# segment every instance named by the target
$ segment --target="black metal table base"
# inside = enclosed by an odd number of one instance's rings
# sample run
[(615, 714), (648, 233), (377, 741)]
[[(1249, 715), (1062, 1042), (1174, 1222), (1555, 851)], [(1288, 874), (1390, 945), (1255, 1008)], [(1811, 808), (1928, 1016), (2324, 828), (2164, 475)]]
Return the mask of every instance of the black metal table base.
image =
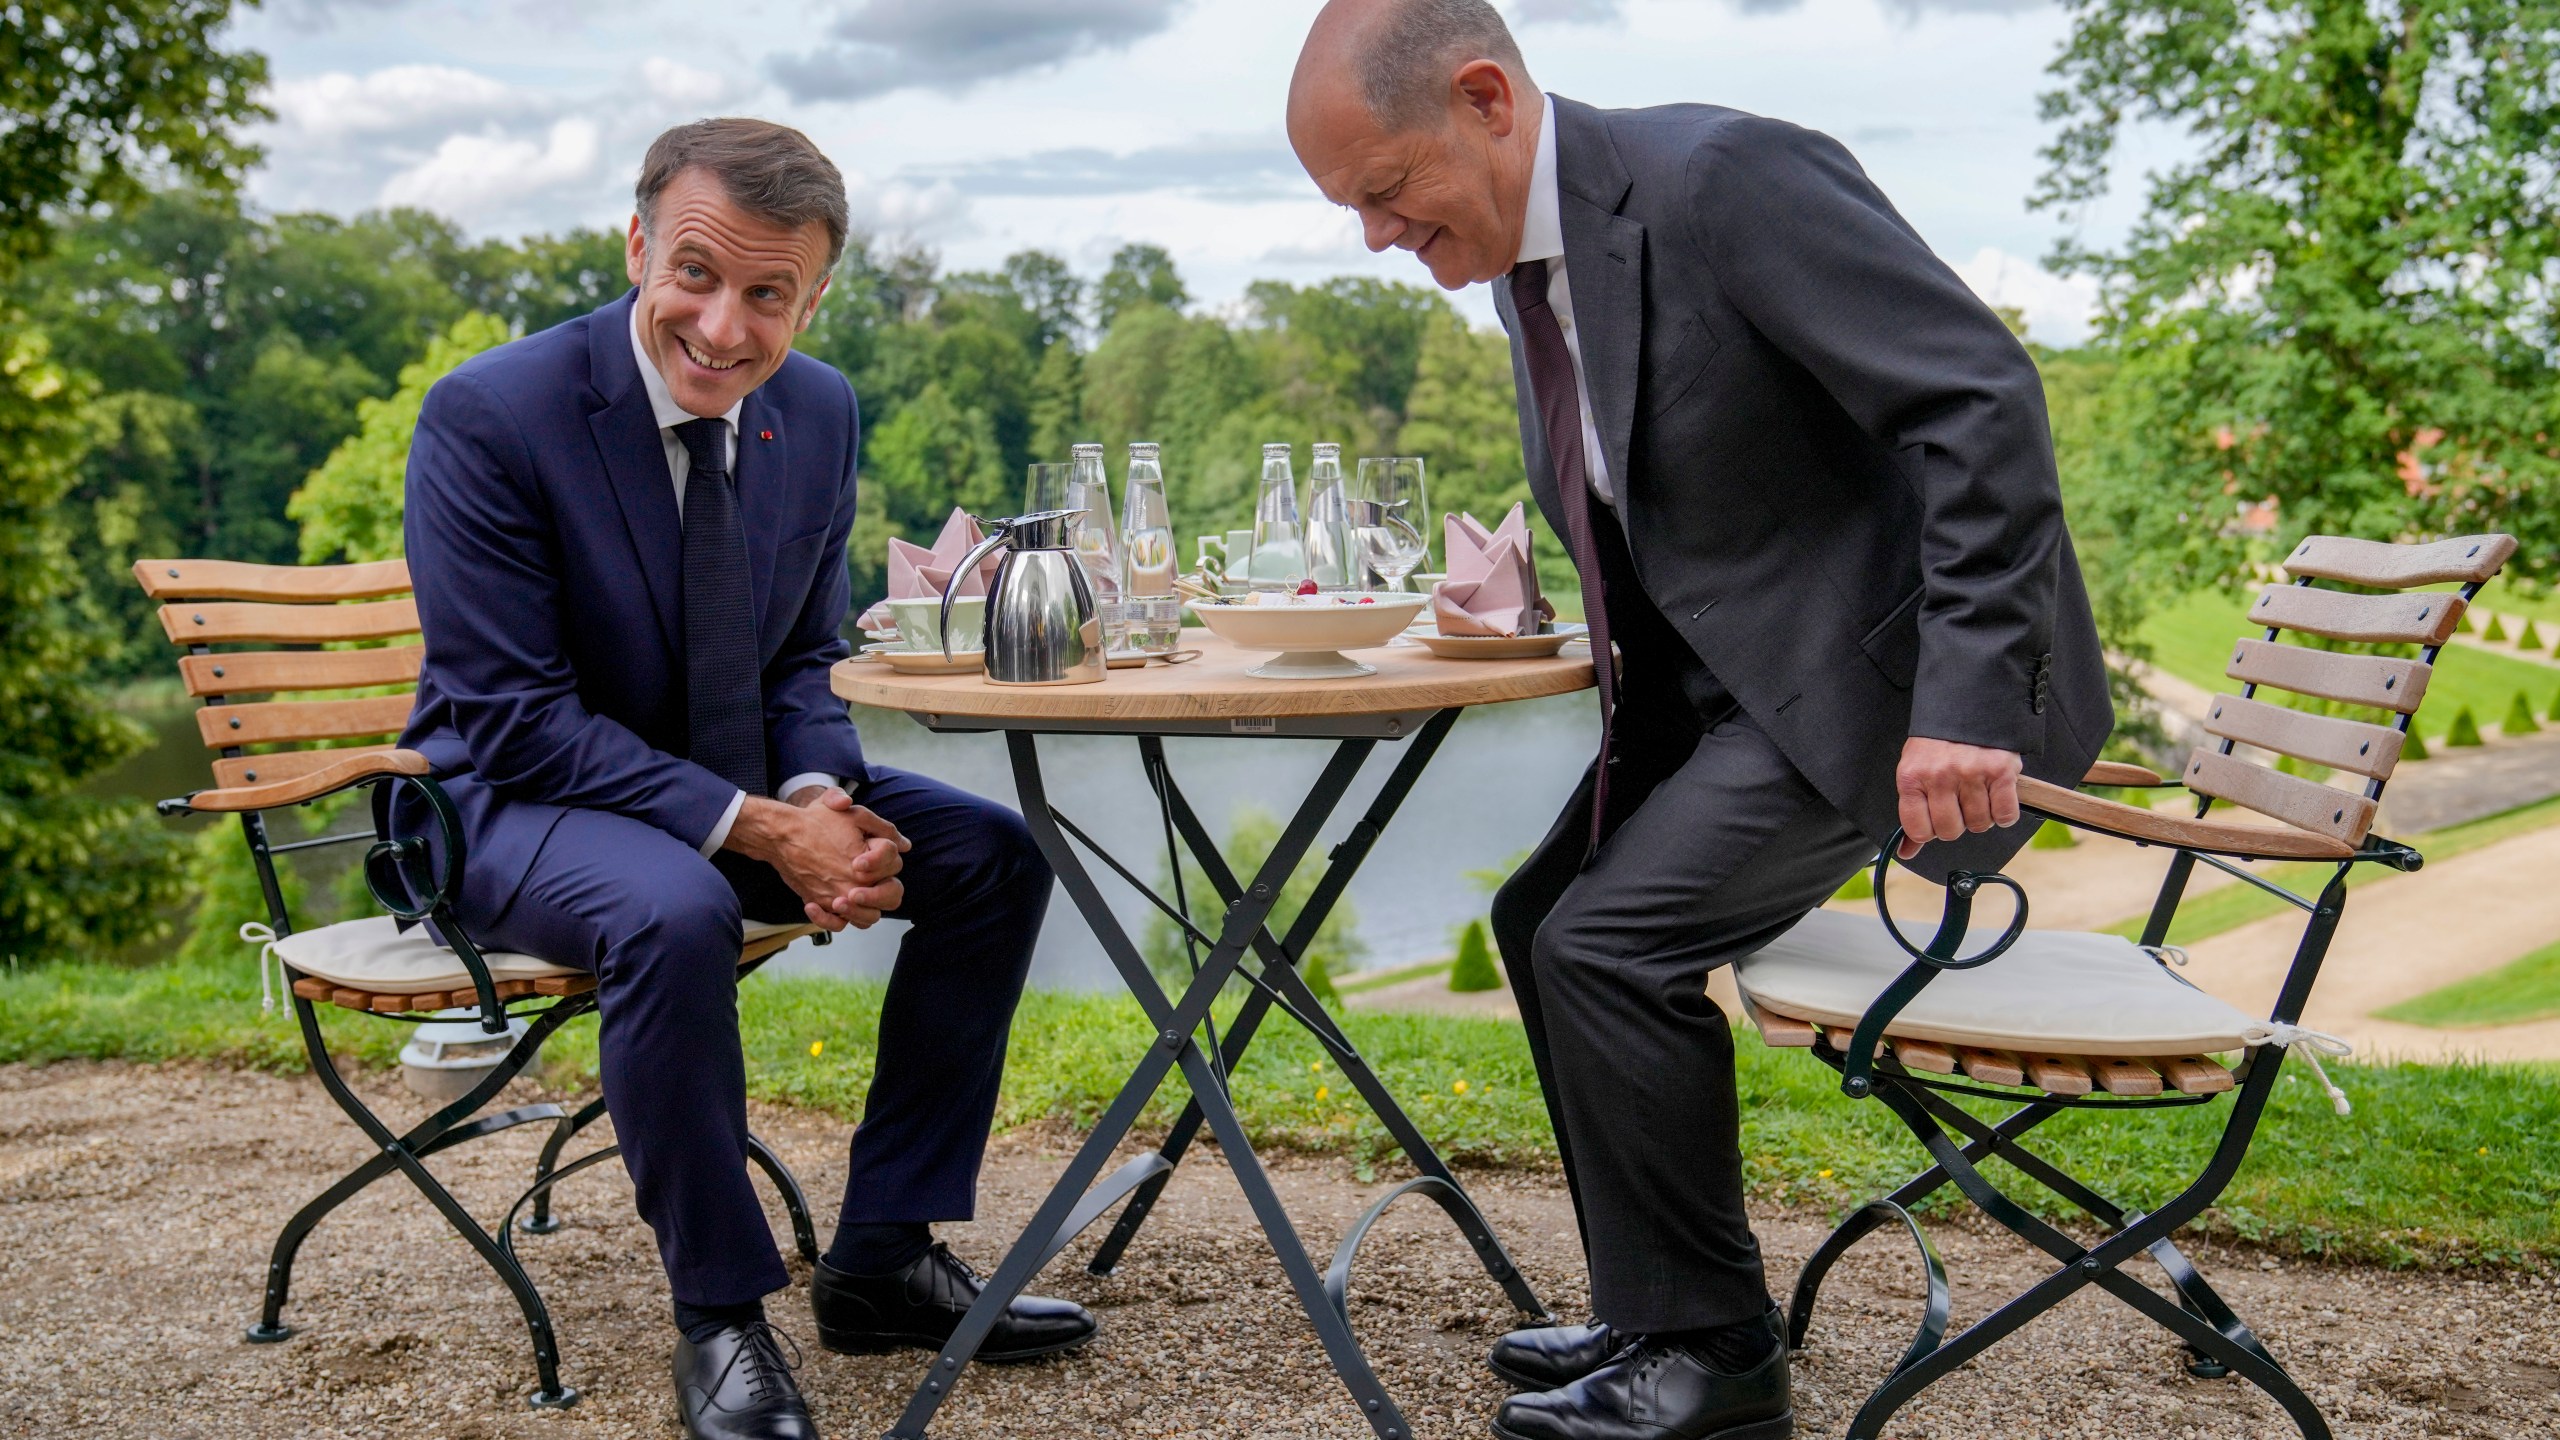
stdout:
[[(1139, 736), (1142, 761), (1163, 805), (1166, 822), (1217, 890), (1226, 910), (1214, 940), (1057, 813), (1047, 800), (1033, 732), (1010, 730), (1007, 740), (1022, 811), (1058, 877), (1158, 1033), (926, 1375), (890, 1434), (893, 1440), (920, 1440), (1002, 1312), (1040, 1270), (1125, 1197), (1128, 1204), (1088, 1265), (1093, 1274), (1107, 1274), (1122, 1256), (1204, 1123), (1215, 1138), (1338, 1376), (1380, 1440), (1406, 1440), (1410, 1428), (1376, 1376), (1349, 1324), (1347, 1289), (1357, 1249), (1384, 1208), (1405, 1194), (1426, 1194), (1457, 1224), (1490, 1275), (1525, 1315), (1543, 1320), (1546, 1311), (1459, 1182), (1306, 985), (1296, 962), (1461, 712), (1442, 710), (1420, 726), (1376, 799), (1340, 844), (1285, 939), (1272, 936), (1267, 923), (1281, 890), (1357, 777), (1377, 738), (1345, 738), (1249, 884), (1240, 882), (1172, 779), (1158, 735)], [(1333, 1058), (1421, 1175), (1382, 1198), (1345, 1236), (1328, 1270), (1320, 1274), (1243, 1130), (1226, 1082), (1274, 1007), (1302, 1026)], [(1209, 949), (1178, 999), (1169, 997), (1110, 908), (1077, 847), (1078, 840)], [(1104, 1175), (1104, 1167), (1157, 1090), (1179, 1068), (1193, 1097), (1161, 1147)], [(1200, 1040), (1217, 996), (1237, 977), (1252, 988), (1223, 1034)]]

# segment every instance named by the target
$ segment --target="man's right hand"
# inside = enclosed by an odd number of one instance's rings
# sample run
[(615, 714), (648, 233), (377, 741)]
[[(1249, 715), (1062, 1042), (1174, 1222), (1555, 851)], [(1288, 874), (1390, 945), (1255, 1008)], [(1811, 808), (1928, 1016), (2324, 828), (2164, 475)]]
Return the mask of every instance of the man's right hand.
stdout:
[(909, 842), (888, 822), (831, 787), (799, 805), (750, 795), (742, 806), (724, 847), (770, 865), (803, 901), (809, 922), (832, 932), (850, 926), (864, 930), (903, 903), (903, 883), (896, 878)]

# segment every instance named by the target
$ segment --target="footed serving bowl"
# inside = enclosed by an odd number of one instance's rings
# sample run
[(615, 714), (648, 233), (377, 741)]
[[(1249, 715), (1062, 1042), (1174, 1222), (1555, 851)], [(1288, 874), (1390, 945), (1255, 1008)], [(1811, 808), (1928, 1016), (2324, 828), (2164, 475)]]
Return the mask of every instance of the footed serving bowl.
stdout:
[(1428, 595), (1398, 592), (1343, 592), (1287, 597), (1257, 604), (1253, 596), (1191, 601), (1188, 607), (1211, 631), (1239, 648), (1279, 652), (1275, 658), (1251, 668), (1247, 674), (1274, 679), (1350, 679), (1375, 674), (1375, 667), (1347, 658), (1341, 651), (1385, 646), (1407, 627), (1428, 601)]

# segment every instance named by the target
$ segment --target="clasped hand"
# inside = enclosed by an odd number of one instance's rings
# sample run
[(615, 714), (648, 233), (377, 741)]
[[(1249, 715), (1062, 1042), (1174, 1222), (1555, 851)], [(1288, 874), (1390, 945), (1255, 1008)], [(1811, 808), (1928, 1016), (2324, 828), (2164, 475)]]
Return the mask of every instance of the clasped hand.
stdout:
[(786, 802), (749, 796), (734, 823), (728, 847), (769, 864), (802, 900), (809, 922), (833, 933), (848, 927), (866, 929), (903, 903), (903, 882), (897, 878), (910, 843), (895, 827), (834, 786), (806, 788)]
[(2014, 825), (2021, 815), (2017, 783), (2023, 760), (2014, 752), (1918, 736), (1908, 739), (1897, 769), (1899, 821), (1904, 833), (1896, 858), (1910, 860), (1930, 840), (1955, 840), (1970, 832)]

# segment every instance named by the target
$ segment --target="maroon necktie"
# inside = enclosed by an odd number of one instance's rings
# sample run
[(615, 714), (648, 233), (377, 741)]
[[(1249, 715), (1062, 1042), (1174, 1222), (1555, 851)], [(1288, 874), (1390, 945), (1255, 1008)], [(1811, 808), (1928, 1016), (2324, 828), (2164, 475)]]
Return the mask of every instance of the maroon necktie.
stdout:
[(1598, 847), (1606, 811), (1615, 696), (1605, 592), (1594, 537), (1579, 387), (1572, 357), (1548, 297), (1548, 263), (1542, 259), (1517, 264), (1509, 276), (1530, 378), (1559, 493), (1567, 547), (1580, 578), (1603, 723), (1593, 806), (1591, 846)]

